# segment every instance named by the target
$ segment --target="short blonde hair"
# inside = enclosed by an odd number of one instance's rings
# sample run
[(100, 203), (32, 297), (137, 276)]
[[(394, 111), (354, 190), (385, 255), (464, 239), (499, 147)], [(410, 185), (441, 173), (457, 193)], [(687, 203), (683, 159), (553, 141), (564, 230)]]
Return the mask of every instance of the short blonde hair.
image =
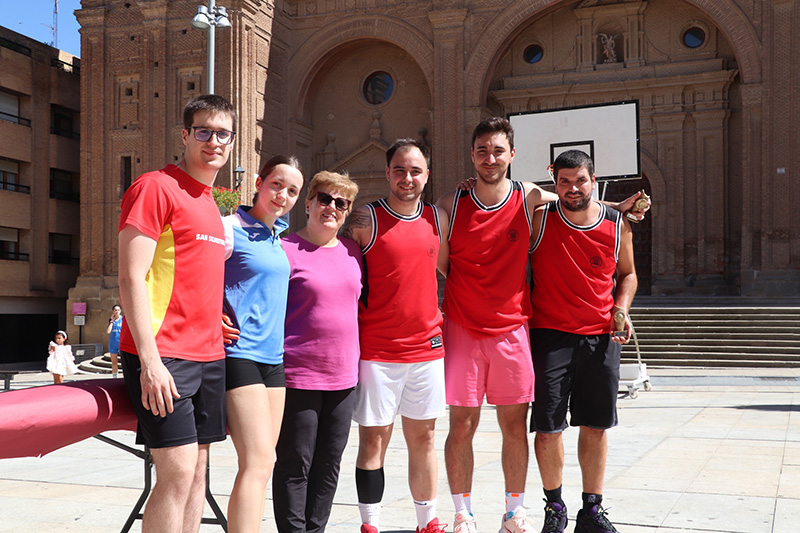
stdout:
[(323, 171), (316, 173), (308, 186), (306, 201), (310, 202), (315, 196), (319, 189), (326, 188), (336, 191), (342, 194), (346, 199), (350, 200), (350, 206), (347, 213), (352, 211), (354, 201), (359, 191), (359, 187), (357, 183), (350, 179), (347, 172), (338, 173), (327, 171)]

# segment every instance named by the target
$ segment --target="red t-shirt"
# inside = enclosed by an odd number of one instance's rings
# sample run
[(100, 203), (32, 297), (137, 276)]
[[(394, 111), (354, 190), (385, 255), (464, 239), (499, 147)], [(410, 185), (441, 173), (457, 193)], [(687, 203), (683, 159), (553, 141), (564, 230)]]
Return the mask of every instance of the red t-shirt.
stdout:
[[(128, 224), (157, 241), (154, 257), (147, 275), (147, 283), (151, 309), (153, 333), (161, 356), (202, 362), (224, 359), (224, 352), (220, 321), (222, 306), (225, 244), (223, 227), (219, 211), (211, 195), (211, 188), (197, 181), (174, 165), (168, 165), (163, 170), (143, 174), (132, 184), (123, 197), (119, 231)], [(120, 350), (138, 354), (126, 321), (124, 321), (121, 333)]]
[(361, 359), (382, 362), (409, 363), (430, 361), (444, 357), (441, 334), (442, 317), (438, 305), (436, 270), (440, 240), (438, 213), (433, 205), (420, 203), (420, 209), (413, 216), (406, 216), (393, 211), (385, 200), (381, 199), (368, 205), (372, 221), (373, 237), (363, 249), (366, 280), (365, 294), (359, 304), (359, 319)]
[(449, 241), (450, 248), (449, 259), (450, 266), (447, 278), (443, 308), (445, 316), (466, 328), (473, 338), (481, 339), (494, 337), (517, 328), (529, 319), (531, 312), (526, 274), (531, 231), (531, 225), (522, 184), (513, 180), (507, 197), (496, 206), (485, 206), (478, 199), (473, 190), (456, 192), (451, 215)]
[(614, 303), (613, 290), (620, 243), (621, 213), (600, 203), (602, 211), (596, 222), (588, 226), (576, 226), (565, 218), (558, 202), (548, 204), (541, 223), (539, 235), (530, 256), (534, 282), (531, 297), (533, 308), (533, 315), (530, 321), (531, 328), (547, 328), (582, 335), (596, 335), (610, 332), (612, 310)]

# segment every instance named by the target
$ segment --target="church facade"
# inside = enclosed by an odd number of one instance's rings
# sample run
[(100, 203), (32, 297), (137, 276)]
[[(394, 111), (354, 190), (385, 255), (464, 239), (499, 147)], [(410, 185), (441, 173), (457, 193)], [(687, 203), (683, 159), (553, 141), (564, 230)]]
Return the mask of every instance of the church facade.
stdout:
[[(249, 199), (260, 163), (278, 153), (298, 155), (308, 178), (321, 169), (348, 171), (361, 185), (360, 204), (386, 194), (384, 149), (397, 137), (417, 137), (430, 145), (433, 163), (425, 200), (433, 201), (472, 173), (468, 144), (474, 124), (489, 116), (635, 100), (639, 105), (642, 180), (609, 184), (609, 197), (620, 197), (644, 187), (654, 200), (647, 222), (634, 228), (641, 294), (790, 298), (800, 294), (800, 242), (797, 219), (790, 215), (800, 196), (792, 181), (800, 176), (800, 96), (800, 41), (793, 30), (800, 27), (800, 0), (594, 0), (572, 1), (532, 0), (223, 0), (233, 27), (216, 31), (216, 92), (231, 99), (239, 111), (236, 147), (217, 183), (231, 188), (239, 181), (232, 168), (244, 168), (243, 197)], [(180, 113), (187, 100), (206, 91), (207, 34), (189, 27), (197, 3), (185, 0), (84, 0), (78, 14), (82, 34), (81, 119), (81, 274), (69, 300), (90, 302), (89, 322), (104, 327), (105, 313), (116, 298), (117, 249), (116, 240), (120, 198), (127, 185), (141, 173), (180, 160)], [(294, 230), (303, 225), (301, 209), (291, 218)]]

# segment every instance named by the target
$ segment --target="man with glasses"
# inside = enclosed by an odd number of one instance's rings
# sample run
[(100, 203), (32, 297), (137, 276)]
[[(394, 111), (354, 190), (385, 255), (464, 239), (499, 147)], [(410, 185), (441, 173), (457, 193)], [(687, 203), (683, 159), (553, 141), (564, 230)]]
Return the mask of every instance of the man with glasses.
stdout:
[(210, 191), (219, 170), (226, 164), (234, 142), (235, 109), (225, 98), (206, 94), (191, 100), (184, 108), (182, 138), (186, 150), (181, 163), (141, 175), (124, 194), (119, 229), (119, 278), (120, 298), (127, 311), (121, 332), (120, 347), (128, 392), (139, 422), (137, 441), (149, 446), (156, 469), (156, 482), (143, 516), (142, 531), (199, 531), (204, 501), (209, 443), (226, 439), (224, 354), (219, 315), (222, 305), (225, 241), (221, 218)]
[(359, 309), (359, 322), (361, 355), (354, 420), (359, 423), (359, 450), (356, 462), (356, 485), (362, 522), (361, 533), (378, 533), (378, 520), (385, 484), (384, 459), (397, 413), (402, 417), (402, 427), (408, 450), (409, 484), (417, 515), (417, 533), (438, 533), (445, 530), (436, 517), (436, 489), (438, 469), (434, 445), (435, 419), (445, 413), (443, 349), (441, 334), (442, 317), (438, 307), (436, 268), (446, 272), (447, 245), (447, 216), (441, 209), (420, 200), (429, 175), (427, 147), (412, 139), (400, 139), (387, 150), (386, 176), (391, 190), (388, 197), (359, 208), (346, 221), (343, 233), (362, 247), (366, 276), (365, 289)]

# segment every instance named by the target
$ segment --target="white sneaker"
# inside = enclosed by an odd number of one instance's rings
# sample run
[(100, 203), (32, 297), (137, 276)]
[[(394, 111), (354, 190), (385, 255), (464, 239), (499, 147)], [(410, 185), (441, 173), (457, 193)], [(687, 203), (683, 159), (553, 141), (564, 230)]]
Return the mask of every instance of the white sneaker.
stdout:
[(453, 533), (477, 533), (476, 520), (470, 513), (464, 512), (459, 512), (455, 514), (454, 527)]
[(531, 523), (527, 519), (524, 508), (520, 508), (508, 519), (507, 514), (504, 514), (501, 521), (501, 527), (498, 533), (533, 533), (534, 529)]

